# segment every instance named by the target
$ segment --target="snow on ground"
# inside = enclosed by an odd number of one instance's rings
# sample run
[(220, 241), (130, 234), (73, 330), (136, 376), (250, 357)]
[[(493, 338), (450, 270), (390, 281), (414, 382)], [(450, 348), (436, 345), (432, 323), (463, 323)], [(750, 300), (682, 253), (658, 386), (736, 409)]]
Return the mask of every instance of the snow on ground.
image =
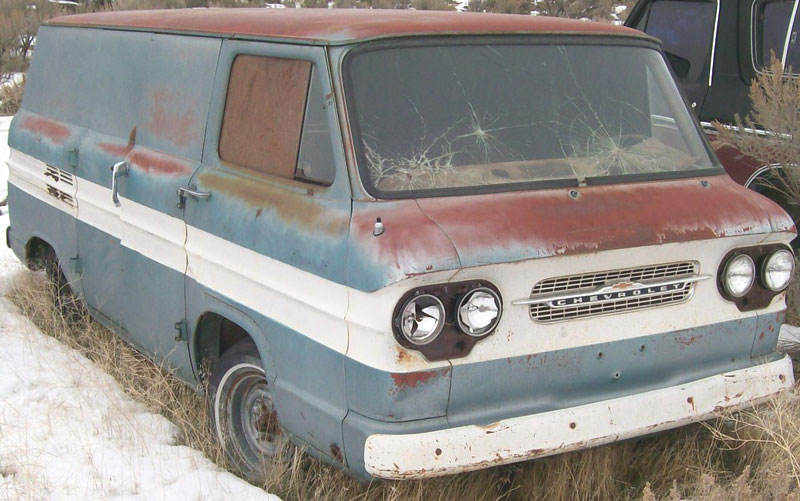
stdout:
[[(224, 500), (231, 499), (275, 501), (279, 499), (218, 468), (199, 451), (178, 444), (178, 428), (167, 419), (151, 412), (125, 395), (115, 380), (78, 352), (43, 334), (3, 297), (14, 274), (22, 270), (22, 265), (6, 246), (3, 238), (0, 244), (0, 344), (3, 348), (0, 352), (0, 499), (92, 500), (97, 499), (138, 500), (175, 499), (188, 500)], [(6, 212), (0, 218), (0, 235), (4, 237), (10, 218)], [(0, 150), (0, 164), (4, 170), (7, 150)]]
[(7, 142), (8, 131), (12, 117), (0, 117), (0, 205), (2, 205), (2, 201), (7, 197), (7, 186), (8, 172), (5, 160), (9, 154)]

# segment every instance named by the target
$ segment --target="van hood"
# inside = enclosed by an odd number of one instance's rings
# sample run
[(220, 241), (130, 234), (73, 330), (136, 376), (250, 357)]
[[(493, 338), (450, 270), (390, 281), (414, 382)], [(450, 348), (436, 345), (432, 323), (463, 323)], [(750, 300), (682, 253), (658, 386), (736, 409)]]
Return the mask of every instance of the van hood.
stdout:
[[(701, 178), (612, 185), (365, 203), (355, 202), (349, 254), (348, 285), (363, 290), (373, 290), (420, 274), (522, 260), (750, 234), (794, 231), (793, 221), (777, 204), (739, 185), (726, 175)], [(379, 216), (386, 232), (379, 236), (372, 235)]]

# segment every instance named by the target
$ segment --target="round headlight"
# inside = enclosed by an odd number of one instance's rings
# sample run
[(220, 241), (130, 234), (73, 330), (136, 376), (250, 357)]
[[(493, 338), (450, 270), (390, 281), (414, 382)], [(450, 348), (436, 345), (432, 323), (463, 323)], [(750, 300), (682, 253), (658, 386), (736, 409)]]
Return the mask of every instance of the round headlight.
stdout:
[(762, 270), (762, 276), (764, 284), (767, 288), (775, 292), (780, 291), (787, 287), (793, 276), (794, 270), (794, 256), (788, 249), (780, 249), (771, 253), (764, 262)]
[(731, 296), (738, 298), (748, 293), (754, 282), (755, 276), (755, 266), (753, 260), (747, 255), (743, 254), (739, 254), (728, 261), (723, 271), (722, 282), (726, 292)]
[(430, 343), (440, 334), (445, 322), (445, 310), (441, 301), (435, 296), (428, 294), (422, 294), (411, 298), (405, 303), (401, 311), (400, 324), (400, 329), (404, 337), (414, 345), (424, 345)]
[(472, 336), (481, 336), (495, 328), (500, 319), (502, 307), (500, 299), (496, 292), (488, 288), (480, 287), (470, 291), (462, 297), (458, 305), (457, 312), (457, 320), (459, 328), (465, 333)]

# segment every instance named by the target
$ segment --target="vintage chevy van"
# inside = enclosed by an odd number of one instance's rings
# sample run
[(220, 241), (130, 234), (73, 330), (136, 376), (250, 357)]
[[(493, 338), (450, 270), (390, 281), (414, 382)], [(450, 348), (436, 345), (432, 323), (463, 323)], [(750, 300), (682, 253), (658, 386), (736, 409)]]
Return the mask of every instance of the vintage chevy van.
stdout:
[(724, 173), (676, 86), (658, 42), (632, 29), (576, 21), (503, 15), (286, 9), (116, 12), (54, 19), (41, 28), (22, 107), (10, 128), (10, 247), (32, 267), (46, 266), (84, 300), (96, 318), (191, 385), (209, 381), (213, 426), (232, 460), (248, 478), (259, 478), (260, 466), (283, 436), (361, 479), (430, 477), (535, 458), (668, 429), (762, 400), (793, 385), (792, 361), (774, 350), (795, 261), (787, 243), (796, 235), (793, 223), (777, 205), (734, 182)]

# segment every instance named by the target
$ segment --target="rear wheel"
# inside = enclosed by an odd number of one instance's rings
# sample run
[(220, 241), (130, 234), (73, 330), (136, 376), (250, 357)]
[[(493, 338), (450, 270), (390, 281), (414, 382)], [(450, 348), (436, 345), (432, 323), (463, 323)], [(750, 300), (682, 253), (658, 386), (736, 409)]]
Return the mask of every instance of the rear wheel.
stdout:
[(227, 457), (244, 477), (253, 482), (263, 482), (269, 470), (269, 462), (278, 452), (283, 442), (283, 431), (278, 420), (270, 388), (255, 345), (250, 339), (243, 339), (224, 353), (213, 369), (209, 385), (211, 423), (219, 441), (223, 446)]
[(68, 321), (75, 322), (82, 318), (84, 311), (83, 304), (74, 293), (61, 267), (54, 249), (48, 245), (43, 248), (41, 252), (41, 266), (48, 280), (48, 286), (51, 299), (58, 312), (61, 312)]

